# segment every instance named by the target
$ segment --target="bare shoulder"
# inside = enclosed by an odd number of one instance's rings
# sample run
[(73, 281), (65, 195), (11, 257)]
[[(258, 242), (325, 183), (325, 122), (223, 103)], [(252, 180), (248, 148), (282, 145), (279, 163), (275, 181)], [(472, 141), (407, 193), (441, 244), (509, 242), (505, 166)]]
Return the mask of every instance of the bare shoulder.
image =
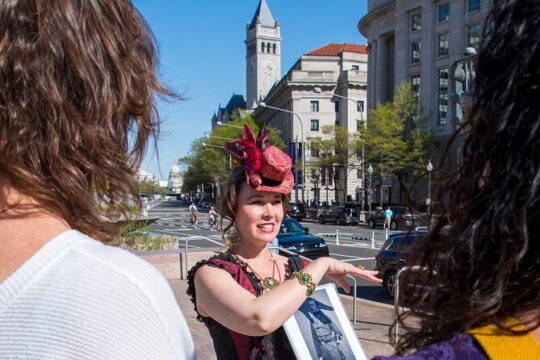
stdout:
[(222, 279), (227, 278), (232, 279), (231, 275), (225, 270), (221, 268), (214, 266), (204, 265), (196, 270), (194, 277), (196, 283), (207, 282), (208, 280), (212, 280), (217, 278)]

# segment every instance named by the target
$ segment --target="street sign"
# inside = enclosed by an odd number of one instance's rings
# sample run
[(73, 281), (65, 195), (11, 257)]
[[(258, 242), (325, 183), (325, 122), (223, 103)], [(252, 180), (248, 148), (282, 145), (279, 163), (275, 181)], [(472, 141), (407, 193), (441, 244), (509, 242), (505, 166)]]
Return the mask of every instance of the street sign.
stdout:
[(426, 205), (428, 205), (429, 207), (431, 200), (430, 198), (426, 198)]

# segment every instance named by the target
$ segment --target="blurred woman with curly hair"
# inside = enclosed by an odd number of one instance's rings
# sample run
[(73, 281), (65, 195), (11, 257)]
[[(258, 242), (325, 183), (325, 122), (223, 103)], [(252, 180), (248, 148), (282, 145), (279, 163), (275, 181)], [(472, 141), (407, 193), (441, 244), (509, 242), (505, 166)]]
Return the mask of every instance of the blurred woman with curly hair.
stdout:
[(407, 301), (412, 307), (396, 320), (406, 330), (397, 343), (397, 355), (403, 355), (413, 350), (419, 350), (408, 356), (396, 356), (390, 359), (540, 359), (540, 61), (540, 1), (501, 0), (493, 2), (484, 29), (476, 66), (476, 77), (474, 81), (474, 102), (470, 119), (459, 129), (466, 137), (459, 174), (445, 185), (440, 194), (440, 199), (447, 199), (447, 221), (441, 220), (416, 250), (414, 262), (427, 267), (427, 277), (416, 278), (418, 288)]
[(127, 252), (108, 245), (118, 234), (119, 226), (114, 222), (132, 199), (138, 199), (136, 172), (150, 139), (157, 136), (159, 128), (154, 106), (153, 95), (176, 96), (161, 86), (156, 76), (156, 54), (154, 40), (144, 21), (129, 0), (33, 0), (19, 1), (0, 1), (0, 358), (26, 358), (173, 359), (194, 357), (193, 345), (186, 324), (167, 282), (153, 267)]

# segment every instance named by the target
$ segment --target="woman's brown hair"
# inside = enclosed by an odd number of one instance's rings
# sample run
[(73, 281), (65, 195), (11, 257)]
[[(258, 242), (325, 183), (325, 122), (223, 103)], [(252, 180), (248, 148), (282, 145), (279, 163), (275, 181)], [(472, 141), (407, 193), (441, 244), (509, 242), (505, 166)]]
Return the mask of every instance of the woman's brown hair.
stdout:
[(107, 217), (114, 218), (124, 211), (130, 200), (138, 200), (136, 173), (151, 137), (158, 139), (159, 122), (154, 105), (154, 94), (177, 97), (160, 85), (156, 75), (156, 48), (153, 35), (136, 9), (128, 0), (101, 1), (97, 0), (29, 0), (25, 1), (0, 1), (0, 176), (6, 179), (19, 191), (32, 198), (44, 209), (62, 217), (74, 228), (105, 242), (111, 241), (117, 233), (119, 226), (101, 217), (102, 208), (108, 208)]
[[(219, 210), (221, 217), (222, 238), (227, 246), (232, 249), (237, 241), (237, 235), (233, 229), (236, 222), (235, 213), (237, 209), (237, 202), (238, 196), (241, 190), (241, 186), (246, 183), (245, 167), (243, 165), (239, 165), (231, 170), (227, 182), (225, 192), (225, 196), (221, 201), (219, 205)], [(281, 194), (284, 213), (289, 208), (289, 196)], [(227, 220), (228, 222), (224, 227), (224, 221)]]

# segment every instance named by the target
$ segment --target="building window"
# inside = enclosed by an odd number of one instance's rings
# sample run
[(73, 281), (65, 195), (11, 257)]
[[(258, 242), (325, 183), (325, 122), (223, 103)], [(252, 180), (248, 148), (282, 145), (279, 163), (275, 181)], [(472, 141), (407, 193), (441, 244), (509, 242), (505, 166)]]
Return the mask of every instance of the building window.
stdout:
[(276, 44), (273, 44), (273, 54), (276, 54), (276, 48), (277, 48)]
[(439, 23), (447, 21), (449, 18), (449, 3), (447, 3), (440, 5), (438, 8), (438, 21)]
[(420, 94), (421, 76), (418, 74), (416, 75), (412, 75), (411, 78), (411, 89), (418, 97)]
[(364, 110), (364, 101), (360, 100), (358, 100), (356, 101), (357, 107), (357, 112), (363, 112)]
[(468, 3), (468, 12), (470, 12), (479, 11), (481, 8), (481, 0), (469, 0)]
[(354, 70), (358, 71), (359, 69), (360, 71), (359, 66), (360, 65), (352, 65), (351, 69)]
[(447, 32), (438, 35), (438, 56), (448, 56), (449, 50), (449, 33)]
[(311, 112), (319, 112), (319, 101), (311, 101)]
[(262, 43), (261, 44), (261, 52), (264, 53), (265, 51), (265, 47), (266, 47), (264, 42)]
[(313, 157), (318, 157), (320, 156), (319, 151), (319, 149), (311, 148), (310, 153), (312, 158)]
[(421, 43), (420, 41), (416, 41), (416, 42), (411, 43), (411, 64), (418, 64), (420, 63), (421, 47)]
[(438, 123), (440, 127), (446, 125), (448, 110), (448, 68), (438, 70)]
[(311, 119), (311, 131), (319, 131), (319, 120), (317, 119)]
[(473, 47), (477, 49), (478, 49), (480, 42), (480, 37), (481, 27), (479, 23), (475, 24), (473, 24), (469, 26), (468, 27), (467, 36), (468, 38), (467, 43), (469, 47)]
[(267, 53), (270, 53), (271, 51), (271, 44), (269, 43), (267, 43)]
[(334, 103), (335, 107), (335, 111), (337, 114), (340, 110), (340, 105), (339, 107), (340, 102), (339, 101), (335, 101)]
[(411, 31), (417, 31), (421, 30), (421, 13), (415, 13), (417, 14), (412, 14), (410, 19), (411, 23)]

